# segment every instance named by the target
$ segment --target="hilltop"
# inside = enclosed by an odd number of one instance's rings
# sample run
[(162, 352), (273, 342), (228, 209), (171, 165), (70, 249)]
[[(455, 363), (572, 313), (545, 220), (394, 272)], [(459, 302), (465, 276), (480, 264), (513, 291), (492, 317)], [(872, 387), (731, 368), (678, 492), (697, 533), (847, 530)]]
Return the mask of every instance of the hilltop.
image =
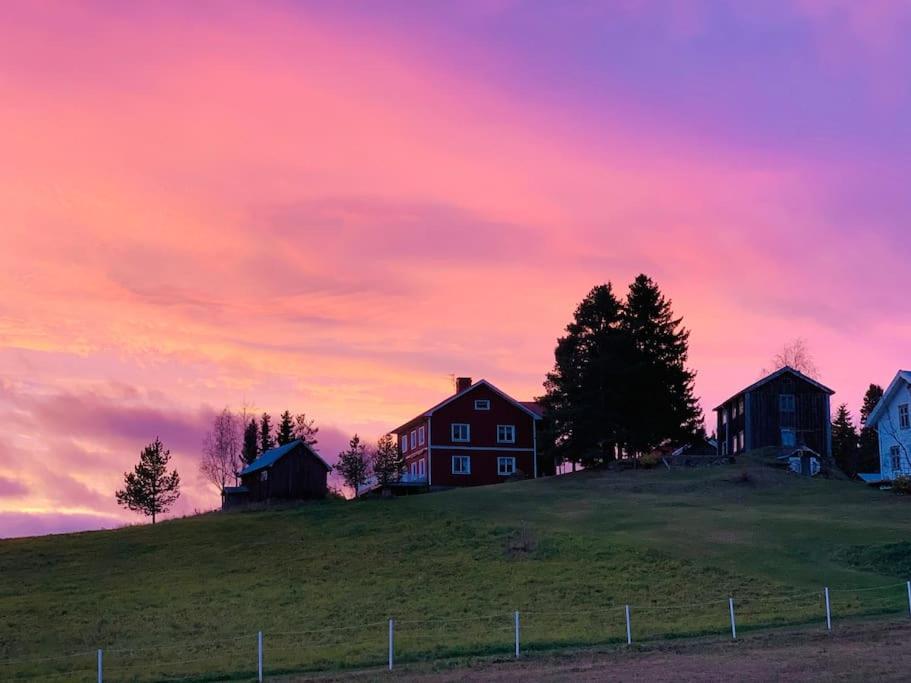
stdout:
[[(838, 615), (900, 611), (908, 608), (902, 583), (911, 573), (909, 500), (843, 480), (809, 480), (772, 468), (759, 456), (746, 456), (736, 465), (694, 470), (587, 471), (561, 477), (387, 500), (329, 501), (282, 509), (209, 514), (147, 526), (0, 542), (0, 642), (0, 677), (43, 676), (94, 667), (94, 649), (102, 646), (112, 679), (151, 680), (198, 674), (250, 676), (255, 664), (255, 633), (266, 633), (267, 668), (274, 671), (370, 665), (384, 662), (387, 617), (398, 619), (396, 650), (404, 659), (504, 651), (511, 647), (513, 610), (521, 611), (523, 648), (625, 640), (622, 605), (632, 604), (635, 639), (724, 632), (727, 627), (727, 595), (736, 596), (740, 629), (822, 619), (821, 586), (869, 590), (833, 592), (833, 611)], [(30, 660), (86, 653), (45, 663)]]

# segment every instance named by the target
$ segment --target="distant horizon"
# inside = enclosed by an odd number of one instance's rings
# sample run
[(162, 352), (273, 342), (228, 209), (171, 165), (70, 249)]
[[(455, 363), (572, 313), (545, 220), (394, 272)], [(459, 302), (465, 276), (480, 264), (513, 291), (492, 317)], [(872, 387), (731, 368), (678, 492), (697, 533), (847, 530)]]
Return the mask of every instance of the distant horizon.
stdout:
[(0, 144), (8, 161), (0, 176), (0, 408), (0, 537), (144, 521), (117, 506), (113, 493), (146, 444), (160, 436), (184, 481), (174, 516), (217, 505), (218, 493), (197, 474), (202, 439), (215, 413), (225, 408), (308, 413), (320, 426), (319, 449), (331, 462), (354, 432), (371, 441), (446, 395), (451, 374), (485, 378), (522, 401), (540, 396), (556, 342), (580, 301), (593, 286), (610, 280), (620, 295), (639, 272), (653, 277), (691, 332), (689, 362), (710, 432), (712, 406), (755, 380), (784, 343), (804, 338), (836, 405), (846, 402), (855, 419), (868, 384), (886, 385), (909, 362), (911, 305), (900, 276), (909, 260), (907, 172), (911, 149), (910, 8), (882, 3), (783, 1), (746, 6), (705, 3), (526, 4), (507, 0), (419, 4), (392, 0), (356, 6), (329, 2), (114, 3), (99, 1), (78, 4), (11, 2), (0, 5)]

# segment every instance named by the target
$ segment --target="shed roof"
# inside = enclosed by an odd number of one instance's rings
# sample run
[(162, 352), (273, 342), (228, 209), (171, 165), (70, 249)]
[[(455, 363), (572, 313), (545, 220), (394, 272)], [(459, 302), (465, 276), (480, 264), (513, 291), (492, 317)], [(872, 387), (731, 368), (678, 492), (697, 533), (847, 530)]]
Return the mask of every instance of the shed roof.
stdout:
[(764, 377), (734, 394), (713, 409), (715, 411), (719, 410), (722, 406), (738, 396), (758, 388), (786, 373), (789, 373), (811, 384), (830, 395), (834, 394), (834, 391), (816, 380), (808, 376), (789, 366), (784, 366), (778, 370)]
[(268, 450), (263, 453), (255, 460), (244, 468), (239, 474), (242, 476), (270, 467), (283, 457), (299, 446), (302, 446), (317, 458), (327, 471), (331, 471), (331, 467), (325, 461), (313, 448), (301, 440), (297, 439), (282, 446)]
[(911, 371), (899, 370), (878, 402), (867, 418), (866, 424), (871, 425), (877, 423), (883, 412), (902, 385), (911, 385)]

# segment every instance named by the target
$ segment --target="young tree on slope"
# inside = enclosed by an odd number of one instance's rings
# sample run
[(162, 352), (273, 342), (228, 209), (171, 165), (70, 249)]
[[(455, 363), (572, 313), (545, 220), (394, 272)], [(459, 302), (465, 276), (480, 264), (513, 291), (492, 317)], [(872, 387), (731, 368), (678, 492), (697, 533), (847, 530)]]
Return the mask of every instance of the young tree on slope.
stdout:
[(846, 404), (842, 403), (837, 409), (836, 416), (832, 423), (831, 439), (832, 443), (832, 454), (836, 464), (845, 474), (855, 475), (857, 468), (858, 434)]
[(160, 440), (157, 439), (142, 450), (139, 462), (131, 473), (124, 473), (124, 488), (115, 492), (115, 496), (119, 505), (151, 517), (154, 524), (158, 515), (167, 512), (172, 504), (179, 498), (180, 479), (176, 470), (168, 473), (167, 468), (170, 458), (170, 452), (166, 450)]
[(860, 441), (857, 468), (857, 472), (875, 472), (880, 471), (879, 439), (876, 430), (866, 424), (868, 417), (884, 394), (884, 389), (876, 384), (870, 384), (864, 396), (860, 414)]
[(217, 487), (220, 493), (227, 486), (229, 481), (235, 481), (240, 462), (240, 456), (242, 447), (239, 420), (231, 411), (225, 408), (222, 412), (215, 416), (212, 429), (204, 436), (200, 470), (205, 479)]
[(294, 440), (294, 426), (290, 412), (287, 410), (280, 415), (280, 422), (277, 428), (277, 445), (282, 446), (287, 444)]
[(386, 434), (378, 440), (376, 447), (372, 455), (372, 468), (379, 484), (386, 485), (398, 481), (405, 471), (405, 460), (391, 434)]
[(682, 327), (682, 318), (675, 318), (669, 300), (664, 297), (656, 283), (644, 274), (640, 274), (630, 286), (621, 315), (621, 328), (630, 338), (634, 350), (629, 371), (632, 380), (627, 387), (627, 398), (624, 405), (626, 438), (624, 446), (632, 453), (646, 453), (668, 439), (678, 442), (691, 440), (698, 435), (704, 435), (703, 418), (694, 390), (695, 373), (687, 368), (689, 331)]
[(353, 489), (357, 498), (361, 486), (366, 483), (369, 471), (369, 462), (367, 457), (365, 445), (361, 443), (360, 439), (356, 433), (350, 441), (348, 449), (340, 453), (335, 468), (341, 475), (346, 485)]
[(246, 466), (250, 464), (259, 456), (259, 428), (255, 418), (251, 418), (249, 423), (244, 427), (242, 451), (241, 452), (241, 459)]
[(299, 439), (310, 446), (314, 446), (318, 443), (317, 434), (320, 428), (315, 426), (315, 419), (307, 417), (306, 413), (300, 413), (294, 417), (294, 438)]

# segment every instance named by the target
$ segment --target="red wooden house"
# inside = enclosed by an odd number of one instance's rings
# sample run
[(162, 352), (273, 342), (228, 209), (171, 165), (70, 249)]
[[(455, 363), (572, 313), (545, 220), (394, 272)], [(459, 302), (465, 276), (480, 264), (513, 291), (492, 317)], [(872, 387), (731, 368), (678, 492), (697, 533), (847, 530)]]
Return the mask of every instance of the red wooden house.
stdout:
[(492, 484), (517, 476), (538, 477), (536, 424), (541, 418), (540, 408), (535, 403), (517, 401), (485, 380), (472, 383), (470, 378), (457, 378), (455, 394), (393, 430), (408, 467), (407, 472), (401, 483), (435, 488)]

